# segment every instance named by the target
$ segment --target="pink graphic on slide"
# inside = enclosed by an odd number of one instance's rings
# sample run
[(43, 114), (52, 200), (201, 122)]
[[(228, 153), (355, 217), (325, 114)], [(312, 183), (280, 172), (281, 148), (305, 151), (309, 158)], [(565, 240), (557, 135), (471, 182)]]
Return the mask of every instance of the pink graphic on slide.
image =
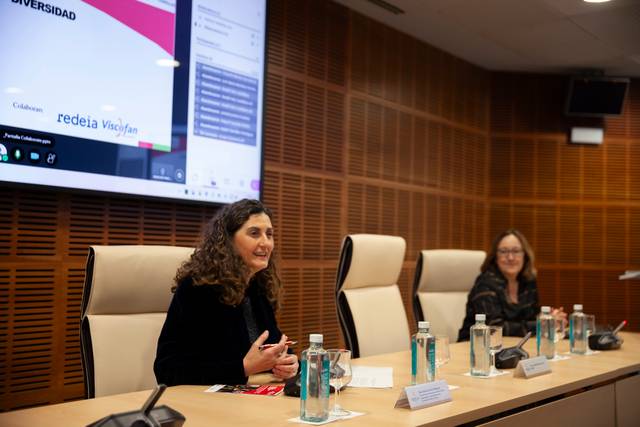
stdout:
[(171, 13), (166, 11), (135, 0), (120, 0), (116, 1), (108, 0), (82, 0), (86, 3), (96, 8), (109, 15), (156, 43), (173, 57), (174, 53), (175, 13)]

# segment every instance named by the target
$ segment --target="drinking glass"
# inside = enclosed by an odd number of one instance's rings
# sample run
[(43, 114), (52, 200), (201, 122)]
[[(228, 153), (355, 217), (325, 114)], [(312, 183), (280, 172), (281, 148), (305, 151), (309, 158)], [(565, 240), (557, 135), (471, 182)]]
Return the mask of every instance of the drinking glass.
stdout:
[(330, 384), (335, 388), (335, 399), (333, 408), (330, 413), (335, 416), (342, 416), (349, 415), (350, 411), (343, 409), (339, 404), (339, 397), (340, 389), (347, 385), (351, 380), (352, 376), (351, 361), (351, 351), (343, 349), (327, 349), (330, 361)]
[(589, 336), (594, 333), (596, 332), (595, 315), (587, 315), (589, 314), (585, 315), (585, 334), (587, 345), (586, 353), (588, 354), (592, 352), (592, 351), (589, 346)]
[(496, 353), (502, 349), (502, 326), (489, 326), (490, 334), (490, 346), (491, 362), (491, 366), (490, 375), (493, 375), (501, 373), (501, 371), (497, 370), (495, 366), (495, 357)]
[(435, 359), (436, 369), (437, 371), (445, 364), (450, 360), (449, 339), (449, 335), (436, 335), (435, 350), (436, 355)]
[(566, 320), (565, 320), (560, 316), (555, 316), (555, 327), (554, 342), (559, 342), (563, 340), (566, 334), (565, 327)]

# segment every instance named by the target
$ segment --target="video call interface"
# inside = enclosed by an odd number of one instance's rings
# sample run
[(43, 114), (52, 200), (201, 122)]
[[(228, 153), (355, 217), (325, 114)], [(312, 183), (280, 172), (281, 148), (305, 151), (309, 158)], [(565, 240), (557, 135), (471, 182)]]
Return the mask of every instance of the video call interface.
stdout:
[(0, 33), (5, 41), (0, 48), (4, 65), (0, 70), (0, 181), (219, 203), (229, 203), (242, 198), (260, 198), (262, 159), (262, 126), (265, 58), (266, 0), (211, 1), (143, 0), (65, 0), (51, 1), (10, 0), (0, 3)]

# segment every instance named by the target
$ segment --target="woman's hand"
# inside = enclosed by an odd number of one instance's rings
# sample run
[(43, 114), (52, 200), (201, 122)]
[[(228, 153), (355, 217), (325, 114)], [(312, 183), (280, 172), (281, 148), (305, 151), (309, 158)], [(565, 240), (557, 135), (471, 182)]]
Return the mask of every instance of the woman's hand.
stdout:
[(261, 350), (259, 348), (267, 339), (269, 335), (268, 330), (265, 330), (251, 346), (249, 350), (243, 359), (243, 364), (246, 377), (247, 376), (262, 372), (268, 371), (274, 368), (282, 357), (282, 353), (286, 351), (287, 346), (285, 344), (287, 336), (283, 334), (280, 341), (272, 347)]
[(276, 364), (272, 370), (273, 375), (281, 379), (286, 379), (294, 377), (297, 373), (298, 369), (298, 360), (296, 354), (287, 354), (287, 348), (285, 345), (285, 351), (281, 355)]

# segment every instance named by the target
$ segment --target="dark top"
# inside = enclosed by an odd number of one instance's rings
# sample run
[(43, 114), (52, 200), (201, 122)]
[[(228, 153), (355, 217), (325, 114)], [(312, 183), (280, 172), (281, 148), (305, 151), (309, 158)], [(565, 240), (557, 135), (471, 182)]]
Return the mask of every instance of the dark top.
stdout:
[(487, 325), (498, 325), (503, 327), (503, 336), (523, 336), (529, 331), (535, 332), (536, 323), (535, 323), (539, 308), (537, 287), (535, 279), (530, 281), (519, 278), (518, 295), (518, 303), (513, 303), (508, 297), (507, 280), (497, 268), (489, 268), (478, 276), (469, 294), (466, 306), (466, 315), (459, 333), (458, 341), (469, 340), (469, 329), (475, 322), (475, 314), (485, 314)]
[[(190, 280), (185, 280), (178, 287), (172, 299), (158, 342), (154, 370), (157, 381), (168, 386), (184, 384), (199, 385), (228, 384), (244, 384), (248, 380), (244, 372), (243, 359), (252, 344), (247, 327), (243, 305), (229, 306), (219, 301), (220, 287), (216, 285), (204, 285), (194, 286)], [(247, 292), (257, 331), (269, 330), (269, 336), (266, 343), (277, 343), (281, 337), (281, 332), (277, 327), (273, 309), (267, 298), (257, 285), (252, 284)]]
[(255, 321), (255, 317), (253, 313), (253, 309), (251, 304), (251, 300), (249, 296), (246, 296), (243, 301), (242, 304), (243, 315), (245, 319), (245, 323), (247, 327), (247, 329), (249, 340), (252, 343), (259, 337), (262, 332), (263, 331), (259, 331)]

